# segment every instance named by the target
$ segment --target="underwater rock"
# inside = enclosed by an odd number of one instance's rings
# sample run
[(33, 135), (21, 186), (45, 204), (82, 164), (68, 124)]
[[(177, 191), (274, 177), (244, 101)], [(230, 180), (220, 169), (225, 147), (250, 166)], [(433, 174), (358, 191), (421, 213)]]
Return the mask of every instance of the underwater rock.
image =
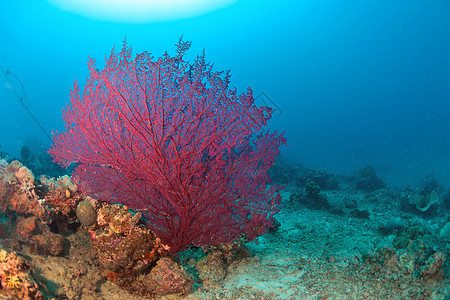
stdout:
[(440, 240), (444, 242), (450, 243), (450, 222), (447, 222), (441, 229), (439, 235)]
[(228, 268), (232, 263), (241, 261), (241, 260), (250, 256), (250, 252), (242, 241), (237, 241), (211, 250), (204, 256), (198, 260), (195, 267), (202, 282), (204, 288), (209, 289), (217, 288), (221, 287), (221, 283), (224, 280), (228, 273)]
[[(400, 198), (401, 204), (403, 210), (418, 214), (431, 216), (436, 212), (439, 206), (441, 198), (440, 195), (443, 189), (442, 187), (432, 175), (427, 176), (422, 180), (419, 188), (415, 190), (412, 189), (408, 186), (402, 193)], [(442, 200), (445, 202), (445, 195)]]
[(232, 263), (241, 261), (242, 259), (250, 257), (250, 251), (241, 239), (236, 242), (219, 247), (219, 249), (222, 253), (226, 263), (228, 266)]
[(423, 266), (418, 270), (418, 274), (421, 278), (426, 279), (433, 279), (442, 273), (442, 267), (446, 259), (446, 255), (442, 251), (438, 251), (435, 253), (427, 259)]
[(131, 274), (148, 269), (158, 258), (168, 254), (168, 246), (162, 244), (159, 238), (149, 229), (142, 225), (138, 225), (141, 217), (141, 213), (133, 213), (127, 210), (123, 205), (104, 203), (97, 213), (97, 223), (99, 228), (90, 231), (91, 241), (92, 246), (98, 253), (100, 265), (104, 268), (118, 274)]
[[(75, 220), (75, 208), (78, 203), (83, 197), (80, 193), (76, 191), (76, 186), (70, 183), (70, 177), (62, 177), (57, 180), (41, 176), (40, 180), (36, 180), (30, 170), (17, 161), (12, 161), (0, 175), (0, 212), (8, 214), (14, 214), (27, 217), (31, 215), (45, 223), (49, 224), (57, 219), (59, 226), (64, 227), (68, 223)], [(66, 221), (62, 222), (63, 218)]]
[(438, 192), (442, 190), (442, 186), (441, 185), (434, 176), (433, 174), (426, 176), (421, 180), (419, 188), (417, 190), (420, 194), (424, 195), (432, 193), (433, 191), (437, 191)]
[(318, 190), (318, 186), (311, 182), (305, 189), (297, 189), (290, 195), (289, 200), (294, 204), (299, 203), (305, 205), (310, 208), (317, 209), (329, 209), (330, 207), (327, 201), (326, 197), (320, 194), (320, 190)]
[(124, 273), (132, 271), (141, 271), (147, 269), (158, 257), (156, 252), (158, 248), (158, 242), (154, 234), (148, 229), (143, 226), (140, 226), (131, 228), (127, 235), (123, 235), (113, 231), (111, 228), (102, 228), (91, 234), (91, 242), (93, 247), (98, 253), (99, 261), (102, 267), (116, 273)]
[(367, 262), (381, 265), (386, 268), (389, 272), (398, 273), (416, 278), (427, 279), (435, 279), (442, 271), (446, 257), (445, 253), (439, 250), (433, 251), (434, 246), (430, 245), (423, 239), (412, 240), (408, 237), (399, 237), (389, 236), (380, 241), (371, 252), (364, 256)]
[(387, 186), (383, 181), (383, 180), (376, 175), (376, 173), (375, 169), (371, 166), (366, 166), (359, 171), (359, 179), (358, 177), (355, 184), (355, 188), (366, 192), (372, 192), (379, 189), (383, 189), (387, 187)]
[(398, 236), (394, 239), (393, 243), (395, 248), (398, 249), (405, 249), (411, 241), (412, 240), (407, 237), (402, 236)]
[(349, 197), (344, 197), (343, 202), (344, 200), (345, 207), (349, 209), (353, 209), (357, 207), (358, 206), (357, 204), (357, 200), (355, 198)]
[(191, 292), (193, 287), (194, 281), (184, 268), (169, 258), (163, 257), (158, 260), (155, 267), (153, 267), (150, 273), (141, 281), (153, 294), (160, 295), (166, 295), (170, 294), (185, 295)]
[(275, 182), (277, 182), (283, 184), (288, 184), (293, 183), (297, 175), (297, 174), (301, 173), (304, 168), (304, 167), (300, 165), (294, 166), (285, 162), (281, 161), (281, 163), (277, 158), (276, 161), (270, 168), (269, 171), (270, 178)]
[(17, 181), (21, 182), (25, 181), (30, 183), (34, 183), (34, 179), (35, 179), (33, 174), (26, 166), (22, 166), (15, 172), (15, 176), (17, 180)]
[(207, 289), (215, 288), (219, 287), (221, 282), (223, 281), (227, 274), (227, 265), (224, 257), (222, 251), (211, 251), (205, 256), (200, 259), (197, 264), (196, 267), (199, 277), (203, 284), (203, 287)]
[(41, 234), (36, 235), (31, 238), (30, 243), (30, 252), (35, 253), (42, 255), (47, 255), (58, 256), (64, 253), (64, 238), (59, 234), (53, 233), (48, 230)]
[(386, 224), (380, 226), (380, 231), (381, 231), (383, 235), (388, 235), (394, 233), (398, 233), (402, 232), (405, 228), (405, 223), (402, 219), (398, 218), (394, 218), (396, 219), (389, 220)]
[[(129, 211), (126, 206), (115, 204), (103, 203), (102, 207), (97, 212), (97, 223), (89, 230), (92, 248), (96, 251), (100, 265), (106, 271), (105, 278), (131, 293), (152, 298), (154, 294), (169, 294), (173, 293), (184, 294), (191, 291), (193, 283), (183, 268), (165, 257), (169, 255), (169, 247), (162, 244), (160, 239), (156, 237), (154, 233), (143, 225), (138, 225), (142, 214)], [(146, 274), (150, 269), (150, 273)]]
[(162, 296), (172, 295), (169, 299), (178, 299), (180, 298), (175, 296), (180, 296), (188, 294), (192, 291), (194, 284), (193, 278), (183, 267), (167, 257), (161, 257), (154, 263), (150, 272), (143, 272), (128, 274), (118, 274), (110, 271), (106, 277), (115, 284), (129, 293), (145, 297), (145, 299), (155, 299), (155, 295)]
[(80, 222), (82, 226), (89, 227), (96, 223), (97, 217), (97, 213), (93, 204), (85, 200), (80, 202), (77, 206), (76, 213), (77, 217)]
[(368, 210), (362, 209), (354, 209), (350, 212), (350, 216), (355, 217), (361, 219), (368, 219), (370, 215), (370, 212)]
[(319, 197), (320, 192), (320, 188), (318, 184), (317, 185), (314, 181), (310, 181), (306, 184), (305, 188), (305, 192), (308, 198), (309, 197), (315, 199)]
[(345, 203), (343, 198), (339, 196), (332, 196), (328, 195), (327, 200), (328, 205), (330, 206), (335, 213), (339, 214), (343, 213), (343, 212), (346, 207)]
[(103, 227), (108, 226), (110, 229), (118, 234), (127, 234), (131, 228), (136, 226), (141, 219), (143, 215), (139, 212), (135, 213), (128, 211), (128, 208), (119, 204), (110, 204), (104, 203), (102, 207), (97, 211), (97, 222), (99, 226)]
[(36, 229), (36, 218), (34, 217), (28, 217), (17, 222), (16, 225), (16, 231), (18, 239), (23, 242), (28, 242), (30, 239), (33, 233)]
[(299, 186), (306, 186), (309, 182), (313, 181), (314, 183), (318, 185), (321, 190), (335, 190), (339, 189), (339, 185), (337, 180), (334, 175), (319, 171), (310, 169), (302, 169), (298, 170), (302, 172), (296, 176), (295, 184)]
[(13, 226), (12, 221), (11, 219), (5, 216), (0, 215), (0, 239), (3, 239), (8, 238), (13, 230)]
[(412, 219), (408, 220), (407, 224), (403, 232), (401, 233), (405, 236), (408, 237), (413, 240), (420, 238), (428, 232), (428, 231), (421, 220), (417, 218)]
[(445, 208), (449, 210), (450, 210), (450, 190), (448, 190), (445, 194), (443, 198), (443, 203)]
[(9, 195), (8, 200), (6, 204), (6, 209), (10, 211), (15, 212), (19, 215), (39, 215), (39, 211), (45, 210), (41, 206), (39, 202), (34, 197), (30, 198), (28, 194), (21, 191), (19, 191)]
[(387, 222), (386, 225), (379, 227), (382, 233), (387, 236), (389, 235), (394, 237), (394, 244), (398, 244), (396, 248), (406, 248), (402, 244), (410, 240), (416, 240), (422, 238), (427, 231), (423, 223), (418, 219), (414, 218), (410, 219), (406, 222), (399, 218), (397, 218)]
[(68, 198), (72, 195), (77, 192), (77, 186), (71, 182), (71, 178), (67, 175), (66, 175), (59, 177), (57, 181), (57, 185), (63, 190), (64, 190), (65, 197)]
[(274, 220), (272, 225), (269, 229), (268, 232), (271, 233), (276, 233), (279, 229), (281, 227), (281, 223), (274, 217)]
[(40, 289), (44, 294), (45, 299), (120, 299), (120, 297), (104, 296), (99, 294), (103, 284), (108, 285), (110, 289), (114, 289), (119, 292), (117, 288), (106, 282), (99, 269), (97, 255), (92, 250), (89, 235), (85, 229), (81, 228), (77, 233), (69, 234), (64, 242), (70, 242), (70, 249), (60, 256), (55, 256), (47, 255), (43, 257), (30, 253), (33, 260), (33, 268), (37, 271), (32, 274), (36, 280), (47, 286), (47, 291)]
[(21, 162), (24, 164), (28, 164), (33, 162), (32, 161), (34, 160), (34, 155), (33, 155), (30, 147), (26, 145), (24, 145), (21, 149), (20, 154), (21, 158)]

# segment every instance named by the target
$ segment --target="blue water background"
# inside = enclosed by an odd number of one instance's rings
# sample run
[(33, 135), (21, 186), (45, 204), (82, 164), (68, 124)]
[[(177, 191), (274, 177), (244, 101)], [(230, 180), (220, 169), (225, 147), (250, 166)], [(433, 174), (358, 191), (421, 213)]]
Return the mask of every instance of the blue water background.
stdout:
[[(293, 162), (299, 162), (306, 166), (344, 174), (352, 174), (369, 163), (393, 185), (417, 184), (423, 176), (433, 173), (445, 184), (450, 185), (450, 2), (446, 0), (347, 1), (241, 0), (227, 7), (200, 16), (176, 21), (141, 24), (126, 24), (93, 20), (63, 11), (42, 0), (2, 1), (0, 13), (0, 65), (16, 74), (24, 85), (30, 109), (48, 132), (64, 129), (60, 113), (69, 100), (69, 92), (76, 77), (82, 83), (87, 77), (87, 61), (89, 54), (101, 63), (114, 45), (119, 48), (125, 35), (136, 53), (148, 50), (158, 57), (166, 50), (173, 54), (177, 40), (181, 35), (194, 42), (189, 57), (193, 59), (205, 47), (208, 60), (215, 63), (216, 69), (232, 69), (232, 84), (242, 91), (251, 85), (259, 105), (267, 104), (277, 108), (271, 126), (285, 131), (289, 146), (283, 149), (283, 156)], [(47, 138), (32, 121), (0, 73), (0, 149), (17, 157), (24, 144), (43, 149), (50, 146)], [(17, 81), (10, 83), (18, 90)]]

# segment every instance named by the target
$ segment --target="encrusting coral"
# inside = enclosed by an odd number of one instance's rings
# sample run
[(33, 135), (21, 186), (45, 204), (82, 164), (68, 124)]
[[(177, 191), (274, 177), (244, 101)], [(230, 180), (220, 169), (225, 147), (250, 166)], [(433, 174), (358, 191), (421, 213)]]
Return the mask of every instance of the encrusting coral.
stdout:
[(43, 299), (43, 295), (39, 290), (39, 286), (32, 278), (28, 272), (30, 265), (21, 257), (14, 252), (7, 251), (1, 248), (0, 249), (0, 284), (1, 282), (0, 290), (4, 290), (10, 299)]

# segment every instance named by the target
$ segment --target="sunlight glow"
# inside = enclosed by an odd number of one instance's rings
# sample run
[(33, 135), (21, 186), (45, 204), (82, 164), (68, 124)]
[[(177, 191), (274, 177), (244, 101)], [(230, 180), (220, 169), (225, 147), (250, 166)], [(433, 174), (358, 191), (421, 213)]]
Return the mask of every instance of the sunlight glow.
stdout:
[(94, 19), (108, 21), (134, 23), (142, 23), (160, 21), (174, 20), (196, 16), (224, 7), (239, 0), (48, 0), (48, 1), (64, 10), (85, 16)]

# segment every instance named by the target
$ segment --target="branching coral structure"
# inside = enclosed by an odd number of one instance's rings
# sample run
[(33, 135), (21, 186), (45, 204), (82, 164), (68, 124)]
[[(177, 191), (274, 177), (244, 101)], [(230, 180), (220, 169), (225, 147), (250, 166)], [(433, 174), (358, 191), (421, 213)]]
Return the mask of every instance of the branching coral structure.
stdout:
[(97, 69), (94, 58), (89, 60), (90, 75), (82, 91), (76, 82), (71, 95), (71, 103), (63, 113), (67, 131), (54, 134), (52, 147), (49, 152), (63, 167), (76, 162), (75, 177), (80, 188), (101, 200), (119, 202), (143, 213), (151, 229), (175, 252), (182, 250), (191, 244), (205, 246), (224, 244), (243, 236), (250, 241), (265, 232), (272, 223), (274, 214), (278, 211), (280, 186), (271, 183), (267, 172), (279, 152), (279, 147), (287, 142), (282, 134), (264, 129), (272, 114), (272, 109), (255, 105), (251, 88), (241, 94), (229, 86), (230, 80), (229, 72), (214, 71), (212, 65), (206, 61), (204, 52), (191, 63), (185, 60), (185, 55), (191, 44), (179, 38), (175, 57), (167, 53), (156, 59), (146, 51), (133, 57), (131, 49), (125, 42), (120, 53), (113, 50), (103, 69)]

